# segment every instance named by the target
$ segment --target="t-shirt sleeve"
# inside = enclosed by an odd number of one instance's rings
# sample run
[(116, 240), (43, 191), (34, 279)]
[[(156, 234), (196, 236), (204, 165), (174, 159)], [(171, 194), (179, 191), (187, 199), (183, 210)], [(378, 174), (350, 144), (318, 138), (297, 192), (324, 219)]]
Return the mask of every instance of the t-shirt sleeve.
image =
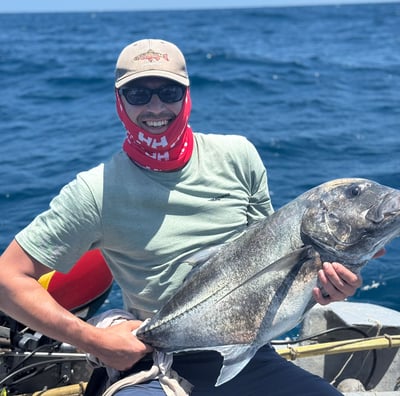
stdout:
[[(96, 200), (91, 181), (95, 175), (85, 172), (77, 175), (76, 179), (66, 185), (50, 203), (49, 209), (36, 217), (30, 224), (17, 234), (15, 238), (22, 248), (36, 260), (50, 268), (66, 273), (80, 257), (87, 251), (99, 246), (101, 239), (101, 226), (99, 200)], [(95, 178), (98, 183), (101, 178)]]
[(268, 183), (267, 172), (261, 158), (253, 144), (248, 141), (246, 146), (250, 179), (250, 195), (247, 213), (248, 221), (249, 225), (270, 215), (274, 212), (269, 192)]

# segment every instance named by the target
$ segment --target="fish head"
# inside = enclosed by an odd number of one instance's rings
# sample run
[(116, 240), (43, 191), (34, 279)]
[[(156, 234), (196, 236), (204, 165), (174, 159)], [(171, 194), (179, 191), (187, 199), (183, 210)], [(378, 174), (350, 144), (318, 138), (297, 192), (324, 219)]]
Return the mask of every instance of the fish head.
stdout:
[(309, 191), (309, 194), (305, 195), (306, 206), (301, 223), (301, 236), (304, 243), (312, 245), (319, 253), (323, 261), (337, 261), (345, 265), (350, 269), (357, 270), (369, 260), (380, 250), (393, 239), (400, 235), (400, 190), (388, 187), (367, 179), (338, 179), (323, 184)]

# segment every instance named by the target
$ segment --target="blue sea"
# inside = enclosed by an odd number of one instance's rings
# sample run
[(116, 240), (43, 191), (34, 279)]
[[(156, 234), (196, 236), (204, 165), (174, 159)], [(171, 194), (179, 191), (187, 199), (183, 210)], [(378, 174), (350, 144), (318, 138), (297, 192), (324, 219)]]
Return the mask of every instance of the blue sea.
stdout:
[[(363, 5), (178, 11), (35, 14), (0, 14), (0, 73), (1, 79), (0, 116), (0, 253), (4, 250), (14, 235), (40, 212), (46, 209), (51, 198), (77, 173), (107, 159), (120, 148), (125, 135), (123, 127), (116, 115), (113, 90), (114, 67), (117, 56), (126, 44), (142, 38), (162, 38), (176, 43), (186, 55), (190, 75), (193, 106), (191, 125), (195, 131), (246, 135), (256, 146), (267, 168), (274, 207), (278, 208), (309, 188), (331, 179), (352, 176), (369, 178), (400, 189), (400, 3)], [(364, 286), (352, 299), (400, 309), (400, 239), (389, 244), (385, 256), (368, 264), (363, 270)], [(118, 306), (121, 302), (118, 288), (114, 286), (106, 307)]]

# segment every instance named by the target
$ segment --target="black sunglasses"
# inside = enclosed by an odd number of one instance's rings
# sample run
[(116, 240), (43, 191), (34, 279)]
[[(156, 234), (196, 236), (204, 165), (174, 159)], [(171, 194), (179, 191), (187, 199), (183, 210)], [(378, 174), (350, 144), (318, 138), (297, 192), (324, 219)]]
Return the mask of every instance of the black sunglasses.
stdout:
[(182, 99), (186, 89), (183, 85), (174, 84), (172, 85), (166, 85), (156, 89), (152, 89), (144, 87), (136, 86), (121, 88), (120, 91), (123, 95), (128, 103), (132, 105), (144, 105), (150, 102), (151, 99), (154, 94), (157, 94), (160, 100), (165, 103), (172, 103), (180, 101)]

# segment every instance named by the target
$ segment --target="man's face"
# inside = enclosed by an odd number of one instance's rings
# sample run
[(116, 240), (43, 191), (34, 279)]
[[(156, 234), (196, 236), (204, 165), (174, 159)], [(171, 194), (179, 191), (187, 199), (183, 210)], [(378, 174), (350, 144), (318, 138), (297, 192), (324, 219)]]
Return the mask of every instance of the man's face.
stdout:
[[(178, 83), (168, 79), (156, 77), (146, 77), (135, 80), (120, 89), (120, 95), (127, 114), (132, 121), (140, 127), (153, 134), (160, 134), (166, 131), (170, 124), (180, 112), (186, 88)], [(142, 103), (148, 99), (148, 102), (144, 104), (131, 104), (127, 101)], [(161, 90), (161, 92), (153, 93), (147, 89), (154, 90)], [(179, 98), (179, 100), (171, 102), (174, 99)]]

